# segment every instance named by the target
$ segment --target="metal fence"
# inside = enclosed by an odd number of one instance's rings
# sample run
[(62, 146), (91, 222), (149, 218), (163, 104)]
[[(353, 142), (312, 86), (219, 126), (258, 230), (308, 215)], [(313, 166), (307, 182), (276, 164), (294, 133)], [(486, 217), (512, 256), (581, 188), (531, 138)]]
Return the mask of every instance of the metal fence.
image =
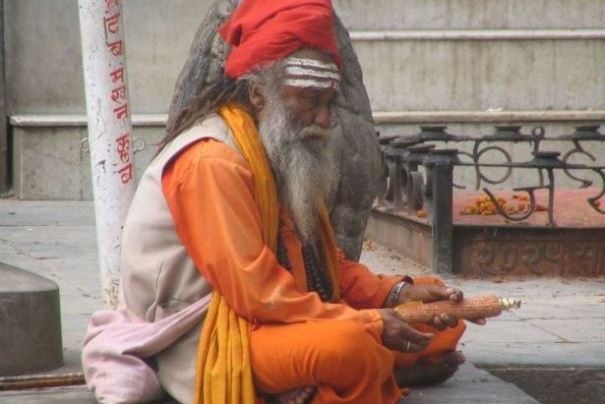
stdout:
[[(385, 189), (378, 199), (378, 207), (381, 211), (406, 213), (412, 216), (420, 211), (426, 212), (428, 223), (432, 228), (433, 240), (433, 267), (438, 271), (451, 272), (452, 258), (453, 213), (452, 206), (454, 189), (472, 188), (483, 191), (495, 214), (499, 214), (510, 222), (523, 222), (537, 211), (546, 210), (550, 227), (556, 226), (553, 211), (555, 203), (555, 172), (562, 172), (581, 188), (596, 189), (587, 200), (589, 207), (604, 215), (605, 211), (600, 205), (600, 200), (605, 194), (605, 166), (596, 164), (597, 158), (591, 151), (590, 142), (605, 143), (605, 135), (599, 132), (599, 125), (576, 127), (571, 134), (548, 137), (543, 127), (535, 127), (525, 134), (521, 126), (496, 126), (493, 133), (475, 136), (449, 134), (446, 126), (422, 126), (420, 133), (410, 136), (392, 136), (379, 138), (383, 151), (387, 180)], [(511, 188), (514, 192), (522, 194), (527, 203), (523, 210), (509, 213), (498, 199), (491, 188), (508, 181), (516, 170), (526, 170), (533, 185)], [(474, 176), (474, 186), (465, 186), (454, 183), (454, 169), (470, 169)], [(522, 161), (516, 161), (506, 149), (512, 144), (523, 145), (532, 157)], [(536, 202), (536, 190), (546, 190), (547, 202), (544, 207)], [(544, 143), (557, 142), (559, 151), (546, 150)], [(488, 153), (500, 155), (499, 162), (485, 161)], [(580, 156), (594, 164), (581, 164), (570, 162)], [(586, 179), (580, 172), (590, 172), (598, 180)], [(493, 172), (495, 168), (501, 170), (495, 177)]]

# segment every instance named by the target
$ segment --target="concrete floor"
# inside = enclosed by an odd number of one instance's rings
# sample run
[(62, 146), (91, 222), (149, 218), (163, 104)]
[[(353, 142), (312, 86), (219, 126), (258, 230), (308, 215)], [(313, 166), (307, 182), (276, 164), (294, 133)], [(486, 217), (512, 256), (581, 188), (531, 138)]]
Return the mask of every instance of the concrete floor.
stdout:
[[(453, 379), (441, 386), (414, 390), (406, 402), (413, 403), (450, 402), (513, 403), (536, 402), (513, 385), (504, 382), (473, 366), (540, 365), (587, 367), (605, 367), (605, 279), (522, 279), (464, 280), (446, 276), (446, 281), (463, 289), (467, 295), (490, 293), (522, 299), (523, 305), (521, 309), (490, 320), (486, 326), (469, 325), (460, 345), (469, 360)], [(29, 202), (10, 200), (0, 200), (0, 261), (23, 268), (52, 279), (60, 286), (65, 366), (55, 373), (75, 372), (80, 370), (79, 354), (83, 336), (90, 313), (102, 307), (96, 248), (93, 208), (91, 202)], [(429, 274), (428, 270), (415, 264), (409, 260), (369, 241), (365, 243), (362, 261), (376, 272), (390, 273)], [(91, 402), (91, 395), (81, 388), (46, 390), (42, 392), (0, 392), (0, 403), (64, 402), (68, 403)]]

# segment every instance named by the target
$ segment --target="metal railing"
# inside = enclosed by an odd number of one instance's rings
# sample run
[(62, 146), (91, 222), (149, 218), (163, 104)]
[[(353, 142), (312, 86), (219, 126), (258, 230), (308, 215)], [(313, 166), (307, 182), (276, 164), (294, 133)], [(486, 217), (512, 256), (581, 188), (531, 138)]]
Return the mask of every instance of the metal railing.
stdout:
[[(474, 175), (474, 189), (483, 191), (495, 208), (495, 212), (511, 222), (525, 221), (537, 211), (546, 209), (548, 217), (548, 226), (556, 226), (554, 217), (555, 193), (555, 171), (561, 171), (581, 188), (595, 187), (595, 193), (587, 199), (588, 205), (597, 212), (605, 214), (599, 203), (605, 192), (605, 166), (599, 165), (587, 142), (598, 142), (605, 145), (605, 135), (599, 132), (599, 126), (578, 126), (571, 134), (560, 136), (547, 136), (543, 127), (534, 127), (529, 134), (523, 133), (520, 126), (496, 126), (494, 133), (478, 136), (448, 134), (446, 126), (422, 126), (420, 133), (410, 136), (392, 136), (379, 138), (383, 151), (388, 186), (378, 198), (377, 208), (381, 211), (406, 213), (412, 215), (421, 210), (426, 211), (428, 223), (432, 228), (433, 238), (433, 268), (442, 272), (450, 272), (452, 263), (452, 240), (453, 228), (452, 217), (453, 188), (467, 188), (454, 182), (454, 169), (467, 167)], [(512, 213), (506, 211), (490, 188), (507, 182), (516, 170), (529, 170), (533, 185), (511, 188), (514, 192), (526, 194), (527, 205), (523, 211)], [(532, 156), (529, 160), (516, 161), (506, 148), (512, 144), (524, 144)], [(537, 190), (546, 190), (548, 203), (539, 210), (536, 195)], [(554, 141), (563, 152), (545, 150), (544, 143)], [(601, 183), (579, 176), (581, 171), (594, 173)], [(569, 162), (579, 156), (588, 159), (593, 164), (580, 164)], [(488, 153), (501, 155), (498, 162), (485, 161)], [(495, 178), (487, 171), (497, 169), (504, 172)], [(468, 151), (458, 150), (464, 146)]]

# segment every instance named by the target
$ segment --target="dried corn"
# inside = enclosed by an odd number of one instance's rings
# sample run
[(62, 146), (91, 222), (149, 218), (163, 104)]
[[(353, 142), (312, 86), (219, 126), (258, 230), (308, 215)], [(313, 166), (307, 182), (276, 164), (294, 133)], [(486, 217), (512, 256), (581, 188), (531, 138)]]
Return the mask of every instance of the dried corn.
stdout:
[(404, 318), (408, 322), (432, 322), (434, 318), (444, 313), (459, 319), (466, 319), (471, 320), (481, 318), (498, 316), (502, 311), (520, 307), (521, 301), (505, 298), (500, 298), (494, 295), (482, 295), (463, 299), (461, 302), (446, 301), (430, 302), (432, 303), (412, 302), (400, 305), (395, 308)]

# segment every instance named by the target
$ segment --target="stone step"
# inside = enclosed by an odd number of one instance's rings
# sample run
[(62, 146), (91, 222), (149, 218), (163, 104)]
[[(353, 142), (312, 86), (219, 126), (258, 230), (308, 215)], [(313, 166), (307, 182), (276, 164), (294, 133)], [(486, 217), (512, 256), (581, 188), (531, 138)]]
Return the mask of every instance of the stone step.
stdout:
[[(374, 111), (482, 111), (499, 108), (512, 111), (537, 110), (605, 110), (605, 71), (601, 63), (605, 58), (605, 40), (578, 39), (574, 40), (492, 40), (470, 41), (432, 40), (362, 41), (354, 43), (364, 74), (364, 80)], [(9, 115), (86, 113), (78, 66), (74, 59), (55, 75), (57, 80), (49, 80), (43, 85), (31, 77), (39, 72), (10, 69), (9, 94)], [(131, 76), (131, 103), (135, 112), (146, 113), (165, 113), (172, 95), (174, 80), (181, 65), (166, 65), (161, 69), (147, 70), (156, 55), (134, 55), (128, 59)], [(64, 86), (69, 77), (73, 78), (74, 85)], [(160, 86), (149, 86), (148, 82), (164, 83)], [(52, 103), (43, 100), (57, 99)]]
[(601, 0), (586, 1), (578, 0), (404, 0), (383, 0), (379, 1), (353, 0), (334, 0), (333, 3), (339, 15), (347, 27), (354, 30), (391, 30), (396, 29), (415, 30), (481, 29), (548, 28), (603, 28), (605, 19), (605, 1)]
[(2, 347), (2, 358), (0, 362), (0, 376), (11, 376), (44, 371), (61, 366), (63, 362), (59, 294), (59, 289), (56, 283), (33, 273), (0, 262), (0, 329), (0, 347)]
[[(13, 154), (14, 190), (16, 198), (30, 200), (46, 199), (57, 200), (92, 200), (92, 191), (90, 169), (90, 156), (81, 143), (86, 135), (84, 125), (67, 127), (47, 122), (42, 126), (17, 126), (13, 128), (14, 147)], [(137, 181), (155, 153), (153, 144), (157, 143), (163, 134), (161, 126), (155, 123), (135, 127), (134, 132), (135, 137), (146, 141), (147, 145), (143, 151), (135, 155), (135, 172)], [(580, 123), (555, 121), (545, 122), (539, 120), (524, 122), (523, 133), (531, 133), (531, 128), (535, 125), (543, 125), (549, 138), (573, 133), (573, 125)], [(494, 133), (494, 127), (498, 122), (454, 124), (447, 123), (449, 133), (460, 135), (476, 136)], [(419, 132), (419, 122), (409, 122), (405, 124), (390, 123), (377, 125), (377, 129), (384, 135), (413, 135)], [(571, 162), (586, 164), (605, 165), (605, 143), (591, 142), (591, 151), (596, 159), (593, 163), (585, 158), (575, 159)], [(526, 142), (515, 145), (506, 145), (505, 149), (519, 162), (531, 158)], [(467, 170), (457, 169), (455, 173), (457, 183), (473, 187), (474, 177)], [(545, 142), (542, 149), (566, 152), (570, 150), (570, 145), (553, 142)], [(557, 187), (577, 187), (578, 183), (557, 172)], [(449, 146), (470, 152), (473, 144), (467, 142)], [(504, 186), (513, 186), (508, 181)], [(601, 127), (601, 133), (605, 132), (605, 127)], [(514, 182), (519, 178), (513, 177)], [(520, 175), (527, 174), (521, 171)], [(435, 122), (430, 120), (424, 122)]]
[(601, 66), (605, 56), (605, 40), (585, 40), (453, 41), (443, 40), (429, 41), (404, 40), (400, 41), (368, 41), (354, 43), (364, 74), (364, 79), (374, 111), (398, 111), (483, 110), (500, 108), (504, 110), (605, 110), (605, 69)]
[[(601, 122), (605, 120), (605, 69), (601, 68), (605, 53), (605, 0), (386, 0), (378, 2), (355, 0), (334, 0), (335, 7), (349, 29), (363, 69), (365, 83), (381, 130), (398, 131), (402, 125), (432, 122), (431, 113), (454, 117), (453, 122), (508, 122), (516, 119), (498, 118), (500, 112), (514, 111), (526, 122)], [(77, 6), (73, 0), (56, 0), (52, 3), (33, 0), (5, 2), (7, 111), (10, 116), (85, 114), (85, 107)], [(211, 1), (173, 0), (168, 8), (163, 0), (124, 3), (125, 26), (132, 112), (147, 114), (166, 113), (174, 88), (174, 82), (187, 56), (192, 38)], [(13, 128), (13, 182), (17, 196), (29, 199), (91, 199), (89, 156), (81, 143), (86, 136), (85, 125), (58, 124), (40, 127), (26, 126)], [(163, 136), (163, 126), (156, 122), (138, 127), (135, 134), (153, 143)], [(154, 153), (151, 147), (136, 157), (139, 174)]]
[[(29, 200), (92, 200), (92, 189), (89, 147), (85, 141), (87, 135), (86, 126), (67, 127), (51, 124), (44, 127), (14, 127), (13, 132), (13, 190), (17, 198)], [(152, 144), (157, 144), (164, 134), (163, 129), (155, 125), (150, 127), (139, 127), (134, 130), (134, 136), (138, 139), (135, 143), (146, 142), (148, 146), (140, 153), (135, 154), (135, 174), (137, 182), (155, 153), (156, 149)]]
[[(605, 108), (605, 70), (600, 67), (605, 57), (605, 1), (485, 0), (379, 1), (337, 0), (335, 6), (350, 29), (364, 70), (365, 78), (375, 110), (481, 110), (500, 107), (513, 110)], [(7, 105), (9, 115), (85, 113), (77, 7), (73, 1), (60, 0), (50, 3), (30, 0), (6, 3)], [(132, 109), (137, 113), (165, 113), (174, 88), (175, 80), (188, 54), (190, 44), (200, 20), (205, 14), (209, 1), (175, 0), (168, 9), (160, 0), (149, 0), (143, 3), (127, 2), (124, 6), (126, 38)], [(564, 29), (566, 35), (553, 33), (555, 39), (486, 39), (495, 36), (533, 36), (532, 30)], [(391, 39), (369, 40), (358, 30), (404, 30)], [(579, 29), (594, 29), (593, 39), (584, 38)], [(443, 29), (450, 30), (445, 39), (437, 39)], [(477, 40), (460, 40), (467, 35), (484, 38)], [(462, 35), (459, 29), (479, 31)], [(40, 15), (47, 16), (38, 22)]]
[[(539, 403), (514, 385), (503, 381), (491, 375), (487, 372), (479, 369), (470, 364), (464, 364), (453, 378), (442, 385), (413, 389), (411, 394), (401, 402), (405, 404), (427, 404), (436, 403), (465, 404), (469, 403), (498, 404), (510, 403), (521, 404), (534, 404)], [(35, 391), (7, 392), (0, 392), (0, 404), (32, 404), (37, 403), (58, 404), (95, 403), (94, 395), (83, 386), (67, 388), (58, 388)], [(160, 404), (168, 404), (172, 401), (165, 401)]]
[(402, 404), (417, 404), (440, 403), (465, 404), (471, 403), (500, 404), (536, 404), (540, 403), (513, 384), (504, 381), (468, 363), (461, 366), (457, 373), (448, 381), (440, 385), (415, 388), (406, 399), (402, 400)]

